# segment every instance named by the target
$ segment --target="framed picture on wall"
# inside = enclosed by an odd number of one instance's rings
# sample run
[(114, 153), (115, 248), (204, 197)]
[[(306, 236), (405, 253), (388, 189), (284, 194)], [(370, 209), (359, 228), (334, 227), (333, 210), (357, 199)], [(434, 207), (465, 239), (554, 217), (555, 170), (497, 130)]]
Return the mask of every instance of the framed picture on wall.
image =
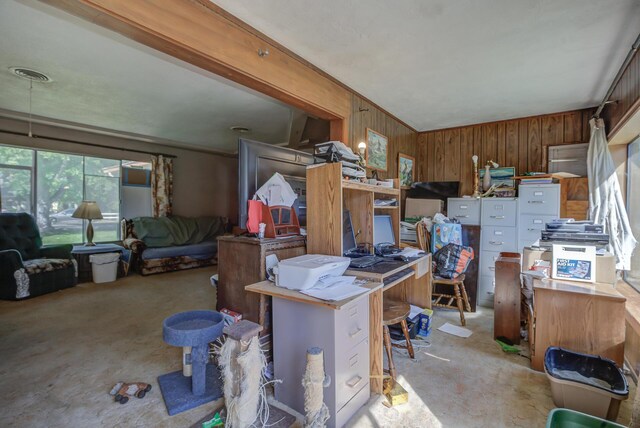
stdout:
[(398, 176), (401, 188), (409, 188), (415, 180), (415, 158), (411, 156), (405, 154), (399, 153), (398, 158)]
[(366, 156), (367, 167), (376, 170), (387, 171), (388, 142), (388, 138), (368, 128), (366, 130), (367, 141)]

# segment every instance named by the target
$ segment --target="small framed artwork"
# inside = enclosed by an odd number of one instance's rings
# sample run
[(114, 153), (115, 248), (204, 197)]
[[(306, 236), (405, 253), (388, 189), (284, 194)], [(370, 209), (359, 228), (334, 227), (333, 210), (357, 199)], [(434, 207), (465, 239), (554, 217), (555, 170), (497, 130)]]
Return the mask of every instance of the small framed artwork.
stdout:
[(401, 188), (409, 188), (415, 179), (415, 158), (411, 156), (405, 154), (399, 153), (398, 158), (398, 175)]
[(388, 138), (368, 128), (366, 130), (367, 141), (366, 156), (367, 167), (376, 170), (387, 171)]

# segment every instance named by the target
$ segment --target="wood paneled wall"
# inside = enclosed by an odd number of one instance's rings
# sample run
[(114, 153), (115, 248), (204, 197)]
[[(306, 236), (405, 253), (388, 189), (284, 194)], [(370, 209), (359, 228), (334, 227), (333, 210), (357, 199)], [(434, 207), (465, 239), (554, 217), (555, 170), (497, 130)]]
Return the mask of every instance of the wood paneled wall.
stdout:
[(418, 134), (418, 181), (461, 181), (461, 194), (472, 194), (473, 176), (471, 157), (475, 154), (479, 157), (479, 169), (489, 160), (493, 160), (501, 166), (514, 166), (518, 175), (530, 171), (547, 171), (547, 146), (589, 142), (589, 121), (594, 109), (586, 109), (561, 113), (538, 116), (425, 132)]
[(398, 173), (397, 169), (398, 157), (398, 153), (403, 153), (417, 158), (417, 138), (418, 134), (413, 130), (368, 102), (357, 95), (353, 93), (352, 98), (352, 110), (350, 118), (350, 144), (353, 150), (357, 153), (357, 147), (360, 141), (366, 141), (366, 129), (369, 128), (387, 137), (389, 144), (387, 161), (388, 159), (387, 172), (378, 172), (379, 178), (397, 178)]
[(640, 54), (636, 53), (615, 88), (610, 99), (616, 103), (605, 106), (602, 115), (608, 131), (608, 135), (613, 135), (623, 126), (627, 119), (640, 109)]

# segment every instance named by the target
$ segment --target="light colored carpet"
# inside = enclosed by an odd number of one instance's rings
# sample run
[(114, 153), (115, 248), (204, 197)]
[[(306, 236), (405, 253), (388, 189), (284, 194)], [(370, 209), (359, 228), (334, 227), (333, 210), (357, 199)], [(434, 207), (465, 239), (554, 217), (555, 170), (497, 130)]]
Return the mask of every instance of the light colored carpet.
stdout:
[[(34, 426), (63, 427), (89, 426), (120, 427), (188, 427), (212, 411), (216, 404), (207, 405), (172, 417), (168, 417), (156, 380), (157, 375), (181, 369), (181, 350), (167, 345), (162, 341), (161, 323), (168, 315), (185, 310), (215, 308), (215, 291), (210, 285), (209, 278), (216, 268), (204, 268), (145, 277), (133, 276), (108, 284), (82, 284), (72, 289), (20, 302), (0, 302), (0, 396), (3, 400), (0, 412), (0, 426), (30, 427)], [(430, 349), (417, 349), (417, 361), (410, 361), (400, 349), (393, 352), (402, 385), (410, 392), (410, 402), (390, 409), (384, 406), (381, 398), (373, 398), (349, 423), (353, 427), (543, 427), (549, 410), (553, 407), (546, 375), (530, 370), (528, 359), (502, 353), (492, 339), (492, 311), (484, 310), (478, 314), (467, 314), (467, 327), (475, 333), (468, 339), (460, 339), (435, 330), (447, 320), (458, 326), (458, 313), (437, 311)], [(114, 383), (120, 380), (150, 382), (153, 386), (152, 392), (142, 400), (133, 397), (126, 405), (116, 404), (108, 393)], [(622, 405), (619, 422), (629, 423), (631, 402)]]

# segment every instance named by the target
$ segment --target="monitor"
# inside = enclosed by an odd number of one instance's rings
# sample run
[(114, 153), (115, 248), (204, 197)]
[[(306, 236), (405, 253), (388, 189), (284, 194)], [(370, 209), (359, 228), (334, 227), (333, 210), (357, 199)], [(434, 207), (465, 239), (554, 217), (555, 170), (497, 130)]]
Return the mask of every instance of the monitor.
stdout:
[(351, 219), (350, 213), (347, 209), (343, 214), (343, 236), (342, 249), (343, 255), (353, 250), (357, 247), (355, 236)]
[(396, 243), (393, 225), (392, 220), (390, 215), (376, 215), (374, 218), (374, 246), (381, 244), (390, 244), (395, 245)]

